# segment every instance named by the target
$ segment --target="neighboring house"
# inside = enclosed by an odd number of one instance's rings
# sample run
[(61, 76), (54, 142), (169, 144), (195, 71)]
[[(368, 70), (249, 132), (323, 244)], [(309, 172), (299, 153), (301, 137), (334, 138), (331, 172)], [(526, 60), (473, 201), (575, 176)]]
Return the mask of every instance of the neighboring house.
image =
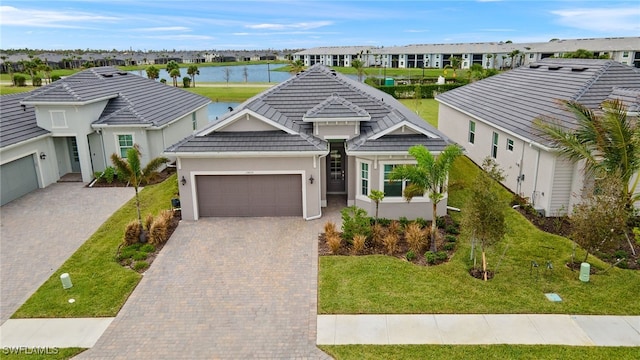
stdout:
[[(201, 217), (230, 216), (300, 216), (306, 219), (320, 218), (329, 194), (346, 194), (347, 205), (356, 205), (373, 214), (376, 206), (368, 197), (372, 189), (384, 190), (386, 196), (380, 205), (380, 216), (390, 218), (406, 217), (431, 219), (432, 211), (428, 196), (414, 198), (410, 204), (401, 197), (405, 182), (388, 180), (389, 173), (395, 165), (415, 163), (407, 149), (421, 143), (437, 155), (449, 142), (446, 137), (392, 97), (367, 85), (359, 83), (318, 64), (282, 83), (248, 100), (203, 130), (168, 148), (165, 154), (177, 157), (178, 176), (181, 181), (180, 192), (183, 219), (196, 220)], [(438, 215), (446, 213), (446, 199), (439, 204)]]
[(579, 198), (585, 183), (583, 163), (573, 163), (566, 159), (558, 157), (549, 144), (533, 126), (533, 120), (539, 117), (553, 117), (558, 119), (568, 128), (575, 127), (576, 119), (557, 101), (562, 100), (576, 101), (598, 112), (604, 100), (617, 98), (624, 102), (631, 116), (637, 115), (640, 104), (640, 70), (611, 60), (565, 59), (545, 59), (538, 62), (458, 88), (439, 95), (435, 99), (440, 103), (438, 129), (466, 148), (468, 156), (478, 165), (487, 155), (495, 158), (507, 176), (503, 184), (515, 193), (529, 198), (533, 205), (547, 216), (556, 216), (570, 211)]
[(124, 157), (127, 150), (135, 144), (140, 144), (143, 166), (150, 159), (161, 155), (165, 148), (203, 127), (208, 121), (207, 107), (209, 99), (110, 67), (100, 67), (80, 72), (30, 92), (0, 97), (0, 149), (1, 201), (2, 205), (31, 191), (52, 184), (68, 173), (79, 173), (84, 182), (91, 181), (95, 172), (99, 172), (111, 165), (109, 158), (111, 154), (116, 153)]

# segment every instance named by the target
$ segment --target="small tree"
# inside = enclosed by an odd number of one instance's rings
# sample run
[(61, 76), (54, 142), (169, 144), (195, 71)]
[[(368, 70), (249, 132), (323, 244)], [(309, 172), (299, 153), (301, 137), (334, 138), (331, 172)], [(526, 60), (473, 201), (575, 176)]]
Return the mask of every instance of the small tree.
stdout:
[(195, 76), (200, 74), (198, 67), (195, 65), (190, 65), (187, 70), (187, 74), (191, 77), (193, 85), (193, 87), (197, 87), (196, 86)]
[(371, 193), (367, 196), (373, 201), (374, 201), (376, 207), (375, 212), (375, 222), (377, 225), (378, 221), (378, 216), (379, 204), (383, 199), (385, 195), (383, 191), (377, 190), (371, 190)]
[(159, 78), (159, 69), (152, 65), (152, 66), (147, 67), (146, 70), (147, 77), (150, 79), (155, 80)]
[(364, 68), (364, 61), (363, 61), (359, 58), (358, 58), (351, 61), (351, 65), (356, 71), (358, 77), (358, 81), (362, 82), (362, 79), (365, 73)]
[(470, 191), (470, 195), (463, 214), (463, 229), (472, 237), (472, 241), (478, 240), (480, 244), (482, 256), (482, 263), (483, 279), (487, 281), (487, 273), (486, 252), (487, 248), (491, 246), (503, 238), (506, 231), (505, 215), (508, 204), (506, 199), (500, 196), (499, 187), (494, 183), (504, 181), (503, 171), (498, 166), (494, 159), (487, 157), (483, 162), (482, 167), (483, 171), (479, 172), (472, 185)]
[[(115, 153), (111, 155), (111, 160), (119, 175), (123, 177), (122, 180), (126, 181), (133, 186), (135, 191), (136, 205), (138, 220), (141, 229), (143, 229), (143, 224), (141, 214), (139, 195), (139, 187), (148, 181), (158, 168), (163, 164), (170, 160), (162, 156), (150, 160), (144, 168), (141, 167), (141, 152), (138, 144), (134, 144), (134, 146), (127, 151), (127, 158), (123, 159)], [(145, 232), (141, 230), (140, 238), (140, 242), (145, 242), (146, 236)]]
[(586, 251), (584, 262), (586, 262), (589, 255), (597, 251), (610, 251), (620, 244), (624, 239), (629, 214), (626, 201), (621, 190), (622, 184), (619, 176), (609, 176), (596, 182), (594, 186), (586, 190), (580, 204), (574, 206), (571, 218), (573, 232), (572, 239)]
[(171, 78), (173, 78), (173, 83), (176, 88), (178, 86), (177, 82), (177, 78), (181, 77), (179, 65), (176, 61), (172, 60), (168, 62), (166, 66), (166, 70)]
[(225, 67), (223, 70), (223, 76), (228, 86), (230, 80), (231, 74), (232, 71), (230, 67)]

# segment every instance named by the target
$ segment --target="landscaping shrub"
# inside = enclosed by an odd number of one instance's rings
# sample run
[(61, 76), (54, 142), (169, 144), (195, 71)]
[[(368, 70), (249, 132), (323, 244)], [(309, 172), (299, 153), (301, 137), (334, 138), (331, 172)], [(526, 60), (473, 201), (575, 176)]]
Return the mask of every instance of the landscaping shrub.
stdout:
[(420, 253), (423, 249), (426, 244), (426, 235), (425, 231), (421, 228), (419, 224), (414, 222), (406, 226), (405, 231), (405, 238), (408, 244), (410, 249), (416, 253)]
[(154, 246), (151, 244), (144, 244), (144, 245), (140, 247), (139, 251), (141, 251), (147, 253), (151, 253), (155, 251), (155, 246)]
[(413, 261), (416, 257), (415, 251), (409, 250), (406, 255), (406, 259), (409, 261)]
[(34, 76), (32, 79), (32, 85), (35, 86), (42, 86), (42, 78), (38, 76)]
[(151, 226), (154, 220), (154, 218), (153, 214), (149, 213), (148, 213), (145, 219), (144, 224), (145, 229), (149, 234)]
[(445, 226), (445, 219), (442, 217), (437, 217), (436, 220), (436, 226), (439, 228), (444, 228)]
[(383, 244), (386, 250), (387, 254), (392, 255), (396, 250), (397, 244), (399, 239), (397, 234), (392, 232), (389, 232), (383, 239)]
[(431, 251), (427, 251), (424, 256), (425, 256), (425, 259), (428, 264), (435, 264), (436, 260), (436, 254)]
[(361, 234), (367, 237), (370, 236), (371, 229), (370, 225), (370, 221), (365, 210), (356, 206), (350, 206), (341, 210), (342, 220), (342, 230), (344, 239), (348, 242), (351, 243), (355, 234)]
[(153, 221), (150, 227), (149, 234), (149, 243), (153, 245), (157, 245), (165, 243), (168, 239), (168, 232), (173, 214), (171, 210), (163, 210)]
[(444, 251), (439, 251), (435, 253), (435, 255), (436, 259), (442, 261), (446, 260), (448, 258), (448, 254)]
[(14, 74), (13, 78), (13, 82), (15, 86), (23, 87), (26, 86), (26, 78), (24, 75), (18, 74)]
[(388, 226), (388, 232), (391, 234), (399, 235), (401, 232), (401, 227), (399, 222), (395, 220), (392, 220)]
[(453, 242), (449, 242), (445, 244), (444, 243), (443, 248), (444, 250), (449, 251), (453, 250), (455, 247), (455, 243)]
[(398, 221), (402, 227), (402, 228), (406, 228), (406, 226), (408, 226), (410, 222), (407, 218), (403, 216), (404, 217), (400, 217)]
[(146, 260), (148, 256), (147, 253), (143, 252), (135, 252), (131, 257), (133, 260), (137, 261)]
[(448, 235), (445, 236), (445, 240), (450, 243), (455, 243), (457, 240), (456, 236), (448, 234)]
[(422, 218), (416, 218), (415, 221), (418, 225), (419, 224), (421, 228), (425, 228), (428, 227), (429, 223), (429, 222)]
[(53, 82), (57, 81), (61, 79), (61, 76), (59, 75), (52, 75), (51, 77), (51, 81)]
[(116, 175), (116, 169), (111, 166), (110, 166), (106, 168), (105, 169), (102, 174), (101, 177), (105, 179), (106, 182), (110, 184), (113, 182), (114, 178)]
[(364, 249), (366, 238), (367, 240), (366, 236), (360, 234), (356, 234), (353, 239), (353, 243), (352, 252), (354, 255), (361, 254)]
[(624, 250), (617, 250), (616, 252), (615, 250), (614, 257), (617, 259), (627, 259), (628, 257), (628, 255), (626, 251)]
[(189, 88), (191, 83), (191, 78), (186, 76), (184, 77), (183, 78), (183, 87), (185, 88)]
[(378, 224), (379, 224), (386, 227), (390, 225), (392, 220), (391, 220), (387, 218), (378, 218)]
[(137, 220), (133, 220), (128, 223), (125, 229), (124, 237), (123, 242), (125, 246), (133, 244), (139, 242), (140, 236), (142, 230), (140, 225)]
[(149, 267), (149, 263), (145, 261), (139, 261), (135, 263), (133, 267), (134, 270), (139, 271), (146, 269)]
[(330, 234), (325, 234), (325, 239), (330, 249), (330, 250), (333, 254), (337, 254), (341, 246), (341, 243), (342, 239), (338, 233), (332, 233)]
[(373, 243), (377, 246), (382, 245), (382, 240), (386, 234), (386, 230), (383, 225), (382, 226), (379, 222), (378, 224), (374, 224), (371, 228), (371, 236)]
[(449, 225), (445, 227), (445, 232), (449, 234), (455, 234), (455, 235), (459, 234), (459, 228), (454, 225)]
[(337, 229), (335, 223), (329, 221), (325, 223), (324, 228), (325, 235), (334, 234), (338, 233), (337, 232)]

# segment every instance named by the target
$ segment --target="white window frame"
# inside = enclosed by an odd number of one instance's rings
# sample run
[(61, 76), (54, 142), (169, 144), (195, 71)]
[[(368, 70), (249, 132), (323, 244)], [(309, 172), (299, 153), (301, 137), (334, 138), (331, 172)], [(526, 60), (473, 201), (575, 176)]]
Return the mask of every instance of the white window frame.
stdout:
[[(379, 161), (378, 165), (379, 173), (379, 190), (384, 192), (384, 169), (385, 165), (415, 165), (418, 163), (416, 161), (406, 160), (390, 160), (386, 161)], [(387, 193), (381, 203), (407, 203), (403, 196), (388, 196)], [(422, 196), (417, 196), (412, 199), (411, 202), (429, 202), (430, 200), (426, 193)], [(402, 180), (402, 192), (403, 194), (406, 184), (406, 180)]]
[(509, 138), (507, 138), (506, 145), (506, 149), (511, 152), (513, 152), (514, 148), (514, 143), (513, 139)]
[(471, 144), (475, 144), (476, 126), (476, 122), (471, 120), (469, 120), (468, 129), (468, 143)]
[(492, 134), (492, 138), (491, 155), (492, 158), (497, 159), (498, 149), (499, 138), (499, 134), (498, 133), (494, 131)]
[(197, 119), (196, 114), (194, 111), (191, 115), (192, 115), (192, 127), (193, 131), (196, 131), (198, 127)]
[(624, 51), (622, 55), (623, 58), (625, 58), (629, 57), (629, 53), (628, 51)]
[[(68, 127), (66, 116), (66, 111), (64, 110), (49, 110), (52, 127), (52, 128), (63, 129), (69, 128)], [(61, 123), (56, 121), (54, 114), (61, 114), (63, 118), (57, 120), (60, 121), (61, 119)]]
[[(113, 135), (115, 136), (115, 141), (117, 152), (121, 158), (126, 159), (126, 151), (128, 151), (128, 149), (133, 147), (134, 144), (135, 146), (135, 134), (133, 133), (117, 133)], [(123, 149), (120, 144), (120, 136), (131, 136), (132, 147), (126, 147), (125, 156), (121, 156), (123, 155), (122, 149)]]
[[(360, 200), (367, 201), (371, 201), (369, 197), (372, 189), (371, 177), (372, 167), (372, 161), (357, 159), (356, 162), (356, 166), (358, 174), (357, 175), (357, 190), (356, 197)], [(368, 177), (367, 179), (363, 179), (362, 174), (362, 164), (366, 164), (368, 167), (367, 173)], [(362, 194), (362, 180), (367, 180), (367, 195)]]

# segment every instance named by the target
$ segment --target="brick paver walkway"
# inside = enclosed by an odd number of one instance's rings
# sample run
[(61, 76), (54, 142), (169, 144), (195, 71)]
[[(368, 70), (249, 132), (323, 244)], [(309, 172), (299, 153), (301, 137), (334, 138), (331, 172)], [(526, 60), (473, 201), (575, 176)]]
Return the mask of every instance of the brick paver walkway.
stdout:
[(250, 358), (283, 359), (297, 358), (306, 359), (330, 358), (316, 347), (317, 291), (317, 236), (325, 220), (307, 221), (297, 218), (206, 218), (195, 222), (182, 222), (109, 328), (93, 348), (79, 355), (79, 359), (144, 359), (245, 359)]
[(42, 189), (37, 190), (5, 205), (0, 208), (0, 250), (2, 257), (0, 268), (0, 323), (4, 323), (64, 262), (82, 244), (87, 240), (108, 217), (134, 195), (133, 188), (86, 188), (83, 183), (57, 183)]

